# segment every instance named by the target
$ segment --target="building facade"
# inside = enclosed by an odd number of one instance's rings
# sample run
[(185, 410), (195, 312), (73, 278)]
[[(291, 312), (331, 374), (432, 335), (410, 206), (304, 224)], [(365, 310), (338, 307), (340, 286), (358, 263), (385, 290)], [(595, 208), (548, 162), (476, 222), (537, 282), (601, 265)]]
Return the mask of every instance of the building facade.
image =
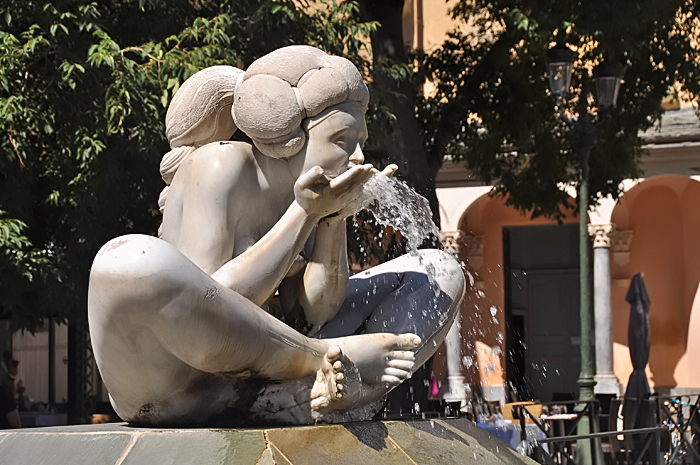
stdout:
[[(492, 187), (482, 185), (461, 165), (446, 161), (436, 180), (443, 240), (464, 261), (471, 288), (463, 304), (461, 321), (434, 361), (434, 376), (440, 388), (436, 397), (452, 400), (464, 400), (478, 390), (489, 400), (505, 400), (513, 390), (520, 397), (545, 401), (575, 396), (580, 366), (578, 215), (566, 211), (562, 225), (539, 218), (534, 220), (506, 205), (502, 198), (489, 196)], [(695, 364), (700, 352), (700, 124), (695, 109), (679, 102), (670, 102), (661, 123), (644, 135), (647, 151), (640, 164), (645, 178), (625, 180), (620, 200), (607, 199), (587, 212), (592, 252), (591, 274), (595, 333), (597, 393), (622, 394), (632, 371), (628, 342), (629, 304), (625, 298), (632, 276), (642, 272), (650, 298), (651, 349), (647, 373), (651, 388), (659, 393), (678, 394), (700, 391), (700, 371)], [(449, 18), (449, 3), (435, 0), (406, 0), (404, 10), (404, 43), (412, 48), (430, 51), (442, 43), (448, 31), (457, 25)], [(574, 197), (575, 189), (566, 189)]]

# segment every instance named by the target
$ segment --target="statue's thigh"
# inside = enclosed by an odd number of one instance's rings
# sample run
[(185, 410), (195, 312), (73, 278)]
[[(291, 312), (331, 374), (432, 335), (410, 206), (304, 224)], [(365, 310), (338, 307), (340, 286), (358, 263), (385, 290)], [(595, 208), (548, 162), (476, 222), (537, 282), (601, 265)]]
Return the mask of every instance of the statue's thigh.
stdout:
[(348, 288), (344, 302), (335, 317), (328, 322), (315, 337), (319, 338), (342, 337), (362, 332), (368, 320), (376, 309), (380, 307), (384, 301), (392, 295), (401, 284), (401, 274), (396, 272), (378, 273), (361, 272), (349, 278)]
[(381, 332), (400, 333), (414, 332), (426, 340), (440, 330), (455, 308), (453, 302), (461, 300), (464, 287), (464, 277), (457, 261), (447, 254), (437, 250), (421, 250), (414, 254), (405, 255), (355, 275), (350, 280), (346, 298), (338, 313), (321, 331), (317, 336), (322, 338), (344, 336), (359, 333), (377, 333)]

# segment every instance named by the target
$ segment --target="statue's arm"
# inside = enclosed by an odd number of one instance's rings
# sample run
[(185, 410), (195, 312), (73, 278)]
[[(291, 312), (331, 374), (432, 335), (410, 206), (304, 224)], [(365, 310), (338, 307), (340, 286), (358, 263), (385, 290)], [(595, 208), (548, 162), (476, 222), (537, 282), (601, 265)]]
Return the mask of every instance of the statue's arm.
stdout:
[(240, 255), (227, 262), (212, 274), (213, 278), (222, 284), (234, 290), (258, 305), (262, 305), (273, 294), (288, 271), (294, 260), (302, 249), (317, 220), (297, 204), (293, 202), (279, 221), (256, 243)]
[(254, 189), (250, 181), (257, 178), (257, 169), (244, 152), (231, 144), (209, 146), (205, 152), (196, 153), (178, 180), (182, 185), (182, 224), (176, 246), (180, 251), (219, 283), (237, 292), (259, 306), (273, 294), (318, 221), (319, 215), (310, 214), (295, 201), (267, 233), (244, 252), (234, 258), (234, 244), (241, 248), (247, 244), (235, 244), (247, 238), (236, 237), (236, 226), (241, 222), (250, 221), (249, 215), (266, 214), (258, 209), (251, 209), (248, 200)]
[(317, 329), (330, 320), (337, 312), (346, 296), (348, 284), (347, 239), (346, 234), (345, 219), (337, 217), (320, 221), (317, 228), (313, 251), (306, 269), (303, 280), (303, 284), (299, 298), (299, 302), (304, 310), (307, 322)]
[[(304, 276), (302, 288), (299, 297), (299, 302), (304, 311), (307, 323), (313, 326), (312, 331), (318, 330), (327, 322), (335, 316), (347, 295), (349, 272), (347, 257), (347, 236), (345, 218), (354, 215), (361, 207), (361, 202), (357, 198), (353, 198), (344, 208), (320, 221), (317, 228), (313, 251)], [(379, 174), (390, 177), (397, 169), (396, 165), (390, 164)], [(378, 173), (374, 169), (370, 168), (369, 174)]]
[[(371, 177), (371, 164), (354, 167), (331, 181), (325, 180), (323, 170), (317, 167), (301, 175), (294, 185), (295, 199), (282, 217), (265, 236), (242, 254), (225, 264), (211, 276), (218, 281), (245, 296), (258, 305), (263, 304), (275, 291), (301, 251), (311, 232), (320, 219), (336, 212), (344, 207), (361, 192), (363, 184)], [(325, 231), (325, 226), (321, 226), (317, 234), (312, 261), (317, 250), (322, 258), (316, 258), (318, 262), (327, 264), (335, 261), (334, 267), (344, 269), (344, 279), (338, 282), (338, 288), (331, 293), (333, 301), (344, 299), (345, 290), (341, 286), (347, 286), (347, 259), (345, 254), (340, 265), (338, 240), (345, 244), (344, 222), (338, 220), (331, 230)], [(329, 272), (313, 271), (316, 267), (311, 266), (312, 273), (319, 275), (338, 275), (338, 269)]]

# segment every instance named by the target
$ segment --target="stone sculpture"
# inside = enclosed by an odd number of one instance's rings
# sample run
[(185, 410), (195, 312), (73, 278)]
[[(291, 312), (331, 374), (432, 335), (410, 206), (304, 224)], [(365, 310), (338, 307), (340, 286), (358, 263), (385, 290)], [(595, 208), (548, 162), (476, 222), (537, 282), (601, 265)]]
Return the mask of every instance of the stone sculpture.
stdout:
[[(115, 411), (126, 421), (145, 425), (337, 422), (372, 418), (384, 396), (431, 356), (449, 329), (464, 292), (464, 278), (456, 259), (436, 249), (414, 252), (349, 278), (348, 273), (345, 219), (355, 213), (364, 183), (373, 176), (388, 176), (397, 168), (393, 165), (380, 173), (364, 162), (362, 147), (367, 136), (364, 114), (370, 96), (358, 70), (349, 61), (304, 45), (281, 48), (254, 62), (246, 71), (218, 65), (201, 71), (184, 82), (167, 111), (166, 132), (172, 149), (164, 158), (160, 170), (167, 185), (159, 201), (163, 214), (161, 238), (133, 234), (109, 241), (97, 254), (91, 272), (89, 291), (89, 322), (95, 357)], [(276, 296), (282, 306), (280, 319), (270, 314), (266, 303)], [(228, 141), (238, 127), (252, 139), (252, 143)]]

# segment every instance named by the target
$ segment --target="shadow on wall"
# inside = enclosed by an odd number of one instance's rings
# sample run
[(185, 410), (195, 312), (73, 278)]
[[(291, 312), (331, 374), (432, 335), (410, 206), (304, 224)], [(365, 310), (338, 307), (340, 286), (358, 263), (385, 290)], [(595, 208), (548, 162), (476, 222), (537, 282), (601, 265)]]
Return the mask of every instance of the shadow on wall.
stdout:
[[(687, 358), (693, 346), (696, 354), (700, 347), (700, 300), (697, 296), (700, 275), (700, 182), (684, 176), (667, 175), (647, 179), (631, 189), (621, 198), (612, 213), (612, 221), (618, 230), (631, 230), (633, 234), (628, 263), (618, 259), (613, 248), (611, 274), (614, 282), (627, 283), (635, 273), (643, 272), (650, 298), (651, 348), (649, 365), (650, 379), (656, 389), (676, 387), (700, 387), (700, 376), (694, 372)], [(628, 347), (629, 304), (624, 300), (627, 287), (621, 284), (612, 288), (614, 343)], [(626, 382), (632, 369), (627, 351), (617, 350), (615, 360), (615, 372), (622, 383)]]

